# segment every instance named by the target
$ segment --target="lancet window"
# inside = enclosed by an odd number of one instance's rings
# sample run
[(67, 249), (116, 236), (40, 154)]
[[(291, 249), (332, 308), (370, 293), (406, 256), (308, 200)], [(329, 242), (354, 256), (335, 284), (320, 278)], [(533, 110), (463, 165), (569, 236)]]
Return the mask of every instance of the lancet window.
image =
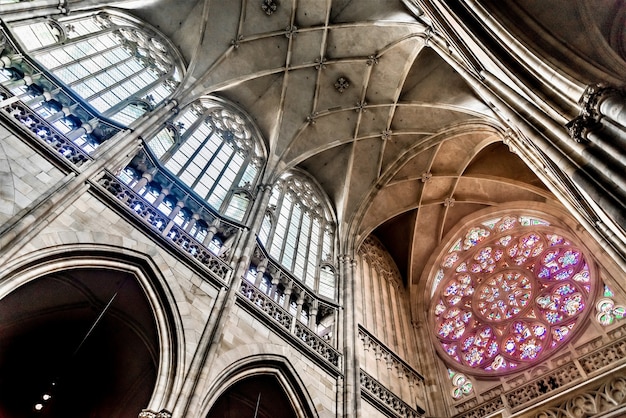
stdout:
[(148, 141), (148, 147), (164, 167), (189, 187), (218, 212), (233, 220), (242, 221), (246, 218), (254, 190), (265, 161), (263, 147), (258, 134), (254, 131), (250, 122), (244, 115), (232, 107), (213, 100), (205, 99), (187, 108), (178, 115), (172, 124), (163, 129)]
[(140, 25), (121, 15), (103, 12), (97, 14), (63, 17), (57, 20), (52, 18), (35, 21), (30, 20), (26, 23), (17, 22), (12, 25), (11, 30), (18, 40), (23, 50), (61, 83), (90, 105), (102, 116), (110, 118), (124, 125), (128, 125), (172, 94), (181, 79), (181, 70), (178, 63), (182, 62), (175, 49), (163, 38), (147, 27)]
[(259, 239), (271, 256), (306, 286), (319, 295), (334, 300), (336, 296), (336, 277), (333, 263), (334, 255), (334, 222), (322, 193), (314, 183), (301, 174), (288, 173), (278, 180), (273, 189), (269, 204), (270, 209), (266, 215), (259, 231)]

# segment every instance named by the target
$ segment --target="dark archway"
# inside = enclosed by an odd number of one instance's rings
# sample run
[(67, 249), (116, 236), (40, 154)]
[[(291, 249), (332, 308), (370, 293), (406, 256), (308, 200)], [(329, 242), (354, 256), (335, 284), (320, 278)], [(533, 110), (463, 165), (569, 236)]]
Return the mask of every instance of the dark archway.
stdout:
[(238, 381), (223, 393), (211, 409), (206, 418), (255, 418), (255, 410), (257, 418), (296, 418), (297, 414), (279, 381), (274, 375), (257, 375)]
[(88, 417), (99, 418), (136, 418), (138, 414), (149, 402), (156, 380), (159, 361), (159, 338), (151, 307), (140, 284), (132, 273), (121, 271), (85, 268), (53, 273), (23, 285), (0, 301), (0, 417), (80, 418)]

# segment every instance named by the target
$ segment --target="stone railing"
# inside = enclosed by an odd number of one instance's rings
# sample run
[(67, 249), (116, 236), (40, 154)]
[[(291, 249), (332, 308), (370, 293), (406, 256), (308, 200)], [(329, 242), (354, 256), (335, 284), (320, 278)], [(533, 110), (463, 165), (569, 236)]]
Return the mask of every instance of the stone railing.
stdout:
[(304, 325), (296, 321), (295, 324), (294, 333), (298, 339), (302, 340), (304, 343), (328, 361), (328, 362), (337, 367), (339, 366), (339, 354), (336, 350), (320, 337)]
[(360, 372), (360, 382), (362, 397), (376, 406), (381, 406), (392, 414), (391, 416), (414, 418), (420, 417), (424, 411), (419, 412), (406, 403), (374, 378), (361, 369)]
[[(91, 159), (88, 154), (58, 131), (41, 117), (20, 101), (7, 100), (8, 104), (2, 107), (1, 110), (6, 113), (9, 118), (28, 130), (41, 142), (52, 148), (58, 154), (75, 166), (78, 167)], [(8, 90), (0, 85), (0, 103), (13, 96)]]
[(358, 336), (362, 343), (364, 350), (372, 350), (377, 358), (383, 359), (389, 369), (396, 369), (400, 377), (406, 377), (409, 381), (409, 385), (413, 385), (417, 386), (422, 385), (424, 380), (423, 376), (401, 358), (362, 326), (359, 323)]
[(139, 220), (150, 227), (153, 231), (163, 237), (184, 253), (196, 260), (202, 265), (215, 277), (222, 281), (226, 281), (231, 268), (205, 246), (182, 229), (166, 216), (127, 186), (110, 172), (105, 171), (98, 184), (111, 194), (131, 213)]
[(264, 312), (280, 325), (287, 330), (290, 330), (293, 319), (293, 315), (292, 315), (281, 307), (262, 291), (250, 283), (245, 280), (243, 280), (241, 284), (240, 292), (250, 301), (261, 310)]
[(302, 342), (320, 357), (336, 369), (340, 367), (340, 353), (327, 343), (307, 327), (299, 322), (295, 317), (284, 309), (266, 294), (245, 279), (242, 279), (240, 290), (240, 294), (253, 306), (258, 310), (262, 312), (281, 328), (297, 339)]

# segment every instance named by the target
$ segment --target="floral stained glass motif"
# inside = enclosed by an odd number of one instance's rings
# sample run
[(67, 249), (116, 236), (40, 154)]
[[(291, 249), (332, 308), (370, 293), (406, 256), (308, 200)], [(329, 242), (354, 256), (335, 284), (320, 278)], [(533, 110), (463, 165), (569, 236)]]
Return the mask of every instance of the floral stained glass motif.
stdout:
[[(626, 315), (626, 308), (621, 305), (616, 305), (612, 299), (606, 297), (599, 300), (596, 305), (597, 313), (596, 318), (600, 324), (604, 326), (608, 326), (612, 324), (617, 320), (623, 319)], [(605, 285), (605, 297), (607, 293), (610, 293), (613, 297), (613, 293)]]
[[(432, 292), (431, 319), (434, 326), (436, 344), (440, 352), (454, 367), (476, 375), (492, 375), (520, 370), (544, 359), (568, 341), (589, 313), (595, 292), (593, 272), (582, 250), (556, 228), (541, 219), (526, 217), (504, 216), (469, 228), (461, 235), (462, 249), (458, 248), (458, 241), (440, 258)], [(615, 305), (611, 299), (606, 298), (596, 304), (599, 322), (607, 325), (626, 315), (626, 308)]]
[(464, 374), (455, 372), (451, 369), (448, 369), (448, 375), (451, 380), (454, 387), (452, 388), (451, 393), (452, 397), (456, 400), (461, 399), (465, 395), (469, 395), (473, 390), (473, 385), (471, 381)]

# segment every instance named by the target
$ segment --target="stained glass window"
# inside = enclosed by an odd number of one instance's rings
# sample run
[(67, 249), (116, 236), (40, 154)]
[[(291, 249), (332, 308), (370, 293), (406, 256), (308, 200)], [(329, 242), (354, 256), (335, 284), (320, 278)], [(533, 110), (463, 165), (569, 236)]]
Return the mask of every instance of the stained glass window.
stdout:
[[(545, 358), (569, 340), (592, 308), (595, 289), (590, 265), (581, 248), (557, 228), (540, 219), (524, 216), (507, 216), (472, 226), (464, 231), (458, 240), (440, 257), (433, 281), (431, 316), (437, 348), (454, 367), (473, 374), (489, 375), (523, 369)], [(616, 317), (623, 312), (611, 306), (597, 306), (607, 322), (607, 313)]]

